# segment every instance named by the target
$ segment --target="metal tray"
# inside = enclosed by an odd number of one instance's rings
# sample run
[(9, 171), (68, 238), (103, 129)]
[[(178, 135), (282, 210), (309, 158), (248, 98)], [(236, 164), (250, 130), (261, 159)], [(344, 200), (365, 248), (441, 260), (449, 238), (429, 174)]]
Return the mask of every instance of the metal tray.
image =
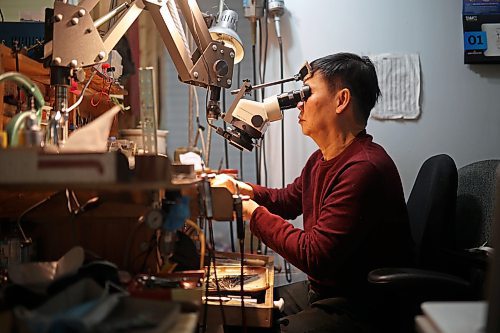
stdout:
[[(244, 292), (259, 292), (269, 288), (269, 283), (267, 277), (267, 267), (263, 267), (243, 266), (244, 282)], [(231, 291), (238, 292), (241, 290), (240, 283), (241, 266), (217, 266), (216, 270), (220, 289), (222, 291)], [(209, 287), (209, 291), (216, 291), (215, 276), (213, 272), (213, 267), (212, 265), (209, 280), (208, 278)]]

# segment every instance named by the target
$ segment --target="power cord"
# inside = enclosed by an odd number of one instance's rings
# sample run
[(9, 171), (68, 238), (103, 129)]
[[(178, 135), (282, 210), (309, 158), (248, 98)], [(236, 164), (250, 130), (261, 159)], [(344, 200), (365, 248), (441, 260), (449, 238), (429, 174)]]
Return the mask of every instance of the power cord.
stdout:
[(244, 250), (245, 228), (243, 216), (242, 198), (240, 194), (240, 190), (238, 186), (236, 186), (236, 193), (233, 197), (233, 209), (235, 213), (236, 218), (237, 232), (237, 236), (239, 241), (240, 255), (240, 285), (241, 307), (241, 311), (243, 332), (247, 332), (246, 318), (244, 300)]
[[(259, 49), (260, 53), (259, 62), (259, 67), (260, 81), (265, 82), (266, 67), (267, 63), (268, 39), (269, 33), (268, 35), (267, 12), (267, 8), (264, 13), (263, 21), (265, 29), (262, 29), (262, 22), (259, 18), (258, 24), (259, 28)], [(266, 142), (265, 138), (262, 142), (261, 157), (264, 176), (264, 186), (268, 187), (268, 172), (267, 168), (266, 147)], [(264, 49), (262, 56), (262, 39), (263, 30), (265, 34)], [(261, 89), (261, 99), (264, 100), (265, 96), (265, 87)], [(267, 255), (268, 251), (268, 247), (264, 243), (264, 254)], [(262, 246), (260, 238), (258, 248), (260, 250)]]
[[(261, 179), (260, 160), (261, 150), (257, 145), (255, 148), (255, 160), (256, 182), (257, 185), (261, 185)], [(256, 46), (255, 40), (252, 46), (252, 61), (253, 83), (254, 85), (258, 83), (257, 74)], [(254, 254), (254, 238), (252, 234), (250, 236), (250, 253)], [(253, 97), (254, 101), (258, 101), (258, 90), (254, 90)], [(260, 30), (260, 26), (258, 24), (256, 28)], [(260, 67), (259, 70), (260, 72)]]
[(240, 239), (239, 241), (240, 251), (240, 264), (241, 268), (240, 275), (240, 280), (241, 312), (242, 322), (243, 332), (246, 333), (247, 331), (246, 315), (245, 311), (244, 298), (244, 239)]
[[(219, 281), (217, 275), (216, 261), (215, 250), (215, 245), (212, 219), (207, 219), (208, 220), (209, 234), (210, 242), (209, 251), (212, 252), (210, 256), (213, 264), (214, 272), (214, 277), (217, 293), (218, 298), (219, 296), (219, 304), (222, 317), (222, 322), (224, 328), (226, 325), (226, 319), (223, 305), (222, 300), (222, 296), (220, 288)], [(209, 268), (210, 266), (210, 260), (209, 262)], [(208, 275), (208, 278), (210, 278), (210, 275)], [(208, 293), (205, 295), (208, 296)]]
[[(210, 244), (208, 244), (208, 264), (206, 276), (205, 287), (205, 296), (208, 296), (209, 292), (209, 282), (208, 280), (210, 276), (211, 265), (212, 257), (212, 252), (210, 248)], [(204, 312), (201, 330), (203, 332), (201, 333), (205, 333), (207, 329), (208, 309), (208, 300), (209, 299), (205, 298), (204, 307)], [(207, 230), (206, 225), (206, 221), (203, 217), (202, 222), (203, 220), (203, 226), (204, 232), (206, 233)], [(206, 238), (206, 234), (205, 234), (205, 238)]]
[[(264, 13), (263, 19), (265, 23), (265, 35), (264, 52), (262, 52), (262, 47), (263, 43), (262, 38), (263, 34), (262, 23), (261, 19), (258, 19), (257, 23), (259, 46), (259, 72), (260, 82), (263, 83), (265, 82), (265, 76), (267, 57), (268, 36), (267, 29), (267, 9)], [(259, 157), (259, 176), (264, 172), (264, 184), (267, 188), (268, 184), (266, 154), (265, 143), (266, 145), (265, 138), (263, 138), (261, 143), (261, 147)], [(262, 243), (261, 239), (258, 239), (257, 250), (257, 254), (262, 254)], [(265, 97), (265, 87), (263, 87), (260, 92), (261, 101), (263, 101)], [(267, 245), (264, 245), (264, 253), (267, 254)]]
[[(235, 250), (234, 233), (233, 226), (233, 220), (229, 221), (230, 235), (230, 239), (231, 249), (234, 254)], [(224, 149), (225, 165), (226, 169), (229, 169), (228, 145), (228, 140), (224, 140)], [(222, 89), (222, 108), (224, 115), (226, 112), (226, 89)], [(224, 131), (226, 131), (227, 125), (226, 127), (226, 123), (224, 120), (223, 125)]]

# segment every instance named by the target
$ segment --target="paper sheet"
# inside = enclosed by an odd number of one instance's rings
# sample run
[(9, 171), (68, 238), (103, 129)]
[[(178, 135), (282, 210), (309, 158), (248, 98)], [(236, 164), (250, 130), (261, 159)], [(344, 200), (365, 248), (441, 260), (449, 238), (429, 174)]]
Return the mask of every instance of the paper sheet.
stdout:
[(107, 145), (109, 134), (115, 115), (121, 110), (119, 106), (115, 106), (85, 126), (74, 131), (69, 137), (64, 146), (59, 147), (59, 151), (66, 153), (73, 152), (71, 153), (92, 152), (106, 152), (108, 149)]
[(193, 152), (186, 152), (188, 153), (181, 154), (179, 155), (179, 159), (182, 164), (190, 164), (194, 165), (194, 169), (195, 171), (199, 171), (203, 169), (202, 164), (202, 160), (200, 155)]
[(377, 73), (379, 85), (382, 95), (372, 111), (371, 116), (377, 119), (417, 119), (421, 113), (420, 100), (421, 83), (420, 72), (419, 54), (380, 54), (369, 56), (375, 66)]

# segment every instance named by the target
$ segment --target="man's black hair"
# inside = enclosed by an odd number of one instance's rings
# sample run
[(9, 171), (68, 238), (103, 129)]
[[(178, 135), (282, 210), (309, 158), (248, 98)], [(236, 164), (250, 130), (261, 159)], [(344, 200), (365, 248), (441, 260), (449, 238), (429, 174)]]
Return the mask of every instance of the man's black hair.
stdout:
[(381, 94), (378, 83), (376, 71), (374, 65), (368, 57), (361, 57), (355, 54), (349, 53), (337, 53), (314, 60), (311, 64), (312, 74), (318, 72), (322, 74), (332, 92), (345, 88), (349, 89), (353, 98), (355, 111), (366, 124), (371, 111)]

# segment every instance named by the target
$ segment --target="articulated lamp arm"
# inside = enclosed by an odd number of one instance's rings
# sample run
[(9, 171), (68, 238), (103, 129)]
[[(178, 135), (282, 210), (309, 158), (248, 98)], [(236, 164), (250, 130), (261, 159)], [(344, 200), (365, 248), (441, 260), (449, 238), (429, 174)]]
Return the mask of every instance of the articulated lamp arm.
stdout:
[[(52, 56), (51, 66), (58, 67), (79, 68), (93, 65), (105, 61), (113, 48), (134, 22), (144, 9), (149, 11), (157, 29), (173, 61), (181, 81), (190, 84), (205, 87), (209, 86), (227, 88), (231, 86), (235, 54), (233, 50), (221, 42), (212, 40), (209, 31), (202, 14), (195, 0), (136, 0), (125, 3), (102, 18), (94, 22), (89, 13), (99, 1), (95, 0), (83, 0), (78, 7), (59, 1), (54, 2), (54, 26), (53, 41), (47, 44), (45, 52), (45, 57)], [(177, 11), (177, 5), (181, 11), (198, 49), (192, 55), (185, 44), (182, 27), (179, 23), (179, 15)], [(97, 29), (100, 25), (120, 12), (121, 16), (102, 39)]]

